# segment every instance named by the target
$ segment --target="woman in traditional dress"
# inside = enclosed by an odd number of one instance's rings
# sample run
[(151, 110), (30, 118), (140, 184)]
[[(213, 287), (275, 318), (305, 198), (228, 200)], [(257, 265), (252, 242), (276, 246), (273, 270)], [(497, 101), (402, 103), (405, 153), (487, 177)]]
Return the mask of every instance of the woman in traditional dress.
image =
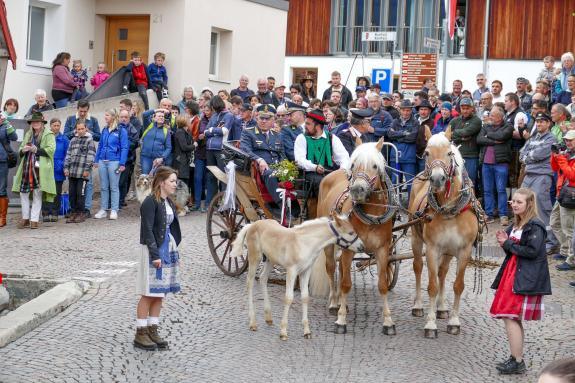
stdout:
[(497, 231), (496, 236), (499, 245), (506, 251), (506, 257), (491, 287), (496, 290), (490, 313), (495, 318), (500, 318), (504, 320), (506, 330), (511, 351), (509, 359), (497, 365), (497, 369), (503, 374), (522, 374), (527, 370), (523, 357), (523, 349), (525, 336), (522, 321), (535, 320), (541, 320), (543, 315), (543, 295), (551, 295), (551, 286), (545, 247), (546, 231), (545, 225), (537, 216), (536, 196), (532, 190), (527, 188), (520, 188), (514, 193), (511, 204), (514, 215), (514, 223), (504, 231)]
[(152, 194), (145, 199), (140, 208), (141, 220), (140, 242), (142, 246), (140, 261), (138, 268), (137, 292), (141, 297), (137, 307), (137, 330), (134, 342), (134, 346), (147, 350), (164, 349), (168, 347), (168, 342), (160, 337), (158, 333), (159, 319), (163, 299), (167, 293), (175, 293), (181, 290), (178, 277), (179, 259), (177, 247), (181, 240), (181, 233), (174, 202), (169, 198), (176, 192), (177, 180), (176, 172), (171, 168), (162, 166), (156, 171), (152, 184)]

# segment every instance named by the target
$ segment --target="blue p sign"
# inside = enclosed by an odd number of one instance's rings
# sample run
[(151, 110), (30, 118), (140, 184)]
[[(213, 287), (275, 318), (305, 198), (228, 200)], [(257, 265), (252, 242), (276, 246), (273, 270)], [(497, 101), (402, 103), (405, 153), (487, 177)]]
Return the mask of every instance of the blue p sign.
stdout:
[(377, 83), (381, 86), (381, 91), (385, 93), (391, 93), (393, 81), (392, 76), (392, 69), (372, 69), (372, 83)]

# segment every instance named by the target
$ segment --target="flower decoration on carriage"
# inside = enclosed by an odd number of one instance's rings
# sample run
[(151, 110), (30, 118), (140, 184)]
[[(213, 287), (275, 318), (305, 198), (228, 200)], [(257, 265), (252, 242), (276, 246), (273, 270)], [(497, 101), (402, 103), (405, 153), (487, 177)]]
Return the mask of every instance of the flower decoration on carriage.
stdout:
[(294, 180), (299, 176), (299, 170), (297, 166), (294, 162), (287, 160), (283, 160), (275, 164), (271, 164), (270, 167), (272, 170), (272, 175), (276, 177), (279, 182), (279, 186), (288, 190), (294, 190)]

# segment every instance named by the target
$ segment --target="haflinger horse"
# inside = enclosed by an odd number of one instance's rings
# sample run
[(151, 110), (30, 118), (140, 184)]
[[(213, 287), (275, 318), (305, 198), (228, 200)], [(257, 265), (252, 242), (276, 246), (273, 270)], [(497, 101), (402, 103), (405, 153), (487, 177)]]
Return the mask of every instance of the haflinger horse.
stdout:
[[(396, 332), (387, 298), (388, 288), (390, 279), (388, 265), (392, 240), (393, 218), (396, 210), (393, 205), (397, 206), (397, 195), (386, 172), (386, 162), (381, 152), (384, 143), (383, 138), (376, 143), (366, 143), (356, 147), (351, 157), (349, 169), (341, 169), (326, 176), (320, 185), (317, 210), (318, 216), (328, 216), (333, 211), (348, 214), (354, 229), (364, 243), (366, 253), (375, 255), (378, 267), (378, 288), (383, 300), (383, 333), (394, 336)], [(343, 249), (339, 262), (340, 285), (338, 290), (335, 285), (335, 271), (336, 263), (334, 246), (329, 246), (324, 249), (324, 256), (320, 256), (313, 267), (310, 287), (314, 295), (325, 295), (329, 284), (329, 311), (338, 315), (335, 325), (336, 333), (346, 333), (347, 297), (351, 288), (351, 270), (354, 254), (353, 249)]]
[[(421, 289), (421, 276), (423, 265), (423, 246), (425, 243), (425, 252), (428, 274), (429, 309), (423, 335), (428, 338), (437, 338), (436, 316), (442, 319), (449, 317), (447, 332), (456, 336), (460, 331), (460, 300), (464, 287), (464, 274), (471, 257), (473, 245), (478, 237), (480, 226), (481, 208), (474, 196), (472, 184), (465, 171), (463, 159), (457, 147), (450, 142), (451, 132), (449, 127), (446, 132), (427, 136), (428, 142), (425, 153), (426, 159), (426, 167), (424, 172), (414, 179), (410, 196), (409, 213), (417, 215), (427, 214), (432, 220), (422, 221), (411, 227), (411, 243), (414, 256), (413, 267), (416, 279), (416, 292), (412, 312), (413, 316), (419, 317), (424, 316)], [(445, 297), (445, 280), (451, 259), (456, 257), (457, 263), (456, 279), (453, 286), (454, 298), (451, 315), (449, 313)]]
[(264, 298), (264, 316), (267, 323), (272, 324), (271, 308), (267, 288), (267, 279), (274, 264), (286, 268), (286, 291), (283, 316), (280, 326), (280, 338), (287, 341), (288, 312), (294, 296), (294, 287), (297, 276), (300, 275), (300, 285), (302, 304), (302, 321), (304, 328), (304, 338), (312, 338), (307, 313), (309, 298), (308, 289), (311, 267), (325, 246), (336, 243), (343, 247), (359, 252), (363, 251), (363, 243), (358, 237), (347, 217), (341, 217), (334, 214), (330, 217), (324, 217), (305, 222), (292, 228), (286, 228), (274, 220), (269, 219), (257, 221), (242, 228), (232, 246), (231, 257), (236, 257), (240, 255), (245, 241), (248, 249), (248, 275), (247, 279), (248, 293), (249, 325), (251, 330), (256, 331), (257, 327), (253, 301), (253, 286), (257, 267), (265, 253), (265, 261), (260, 277), (260, 281)]

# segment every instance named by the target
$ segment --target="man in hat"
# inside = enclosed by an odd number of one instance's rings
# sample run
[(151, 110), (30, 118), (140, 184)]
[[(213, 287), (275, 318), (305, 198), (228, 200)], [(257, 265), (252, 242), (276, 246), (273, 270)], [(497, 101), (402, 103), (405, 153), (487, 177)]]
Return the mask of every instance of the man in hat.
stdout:
[[(525, 164), (525, 175), (521, 187), (531, 188), (536, 195), (538, 212), (538, 216), (549, 229), (550, 216), (552, 209), (550, 194), (552, 183), (553, 172), (550, 161), (551, 155), (552, 145), (558, 143), (550, 130), (552, 122), (550, 116), (545, 113), (538, 113), (535, 118), (536, 124), (536, 133), (528, 139), (520, 152), (520, 161)], [(550, 233), (547, 238), (548, 247), (552, 247), (552, 243), (555, 238)]]
[(523, 110), (528, 111), (532, 108), (532, 96), (527, 93), (527, 86), (529, 83), (529, 81), (523, 77), (518, 77), (516, 80), (516, 93), (520, 100), (521, 106)]
[(294, 152), (295, 160), (299, 167), (306, 171), (305, 179), (311, 182), (311, 190), (314, 196), (318, 196), (320, 182), (328, 172), (340, 168), (346, 168), (349, 162), (349, 155), (339, 138), (326, 131), (323, 127), (326, 121), (322, 111), (318, 109), (314, 109), (307, 113), (305, 123), (305, 134), (300, 134), (296, 139), (294, 146)]
[(241, 136), (240, 150), (248, 154), (251, 159), (257, 163), (258, 169), (269, 193), (272, 197), (275, 203), (281, 206), (282, 200), (276, 190), (278, 187), (278, 181), (276, 177), (272, 176), (272, 171), (268, 165), (276, 163), (286, 159), (280, 135), (272, 130), (274, 123), (276, 110), (273, 105), (263, 104), (257, 107), (257, 125), (251, 128), (247, 128), (242, 131)]
[[(460, 103), (461, 114), (450, 122), (452, 134), (452, 140), (455, 145), (459, 147), (460, 152), (465, 162), (465, 167), (470, 178), (474, 185), (476, 185), (478, 173), (479, 153), (479, 148), (477, 144), (477, 136), (481, 130), (482, 122), (474, 113), (475, 106), (473, 101), (469, 98), (463, 98)], [(489, 93), (484, 93), (482, 96)]]
[(234, 122), (230, 130), (228, 137), (228, 141), (233, 143), (235, 147), (240, 147), (241, 135), (244, 130), (248, 128), (252, 128), (257, 125), (257, 121), (252, 118), (253, 110), (252, 105), (248, 103), (244, 103), (240, 108), (240, 113), (238, 117), (235, 117)]
[(400, 183), (403, 177), (407, 183), (408, 193), (411, 189), (411, 181), (417, 171), (416, 164), (416, 142), (419, 129), (419, 123), (412, 113), (413, 105), (409, 100), (402, 100), (400, 107), (400, 118), (394, 121), (388, 133), (390, 141), (395, 144), (399, 153), (399, 163), (395, 164), (395, 153), (390, 153), (390, 164), (392, 168), (397, 169), (403, 173), (393, 172), (393, 177), (394, 183)]
[(385, 93), (382, 95), (382, 99), (383, 109), (390, 114), (393, 119), (394, 120), (399, 119), (400, 115), (399, 116), (399, 111), (395, 108), (393, 104), (394, 102), (393, 97), (390, 93)]
[(426, 131), (428, 130), (430, 135), (433, 126), (433, 122), (431, 118), (431, 114), (433, 107), (429, 101), (425, 99), (423, 99), (418, 106), (415, 107), (417, 114), (417, 119), (419, 124), (419, 128), (416, 141), (417, 172), (418, 173), (422, 172), (425, 168), (425, 161), (424, 154), (427, 144), (427, 138)]
[(349, 128), (341, 130), (337, 135), (350, 157), (356, 147), (362, 143), (371, 142), (369, 137), (370, 119), (373, 115), (374, 111), (370, 108), (364, 109), (352, 108), (349, 110), (350, 114), (350, 124)]
[(285, 103), (288, 99), (285, 96), (285, 92), (286, 86), (283, 84), (279, 84), (279, 85), (275, 87), (274, 91), (275, 97), (276, 98), (278, 102), (278, 106)]
[(341, 93), (341, 97), (340, 104), (346, 107), (353, 99), (352, 93), (345, 85), (341, 84), (341, 75), (338, 71), (334, 71), (331, 75), (331, 86), (325, 90), (323, 94), (322, 101), (331, 100), (331, 94), (333, 90), (337, 90)]
[(286, 104), (289, 120), (289, 125), (284, 126), (281, 131), (281, 139), (286, 157), (291, 161), (295, 161), (294, 152), (294, 146), (296, 138), (305, 131), (305, 113), (306, 111), (304, 107), (289, 101)]

